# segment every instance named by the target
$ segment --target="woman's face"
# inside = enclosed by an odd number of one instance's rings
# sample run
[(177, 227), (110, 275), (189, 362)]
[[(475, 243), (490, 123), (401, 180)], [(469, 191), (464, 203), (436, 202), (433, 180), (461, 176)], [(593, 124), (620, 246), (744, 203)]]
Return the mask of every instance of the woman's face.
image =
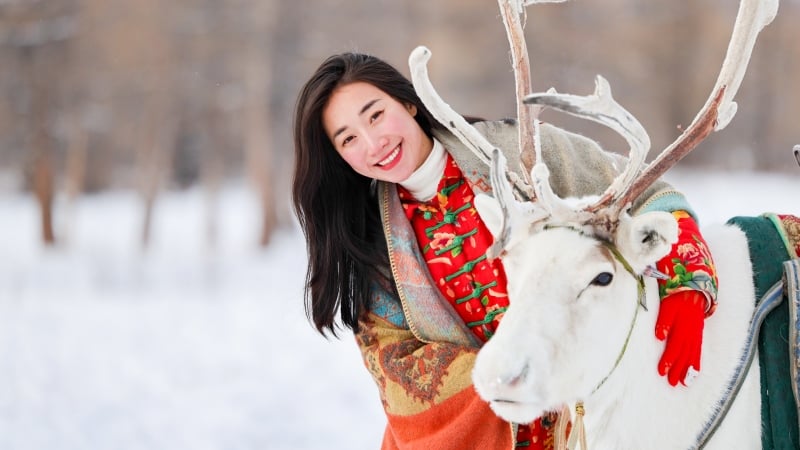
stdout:
[(355, 82), (336, 88), (322, 112), (323, 126), (328, 137), (339, 154), (356, 172), (367, 177), (396, 183), (404, 181), (425, 161), (432, 149), (432, 141), (423, 131), (414, 118), (418, 110), (413, 104), (405, 105), (371, 84), (363, 82)]

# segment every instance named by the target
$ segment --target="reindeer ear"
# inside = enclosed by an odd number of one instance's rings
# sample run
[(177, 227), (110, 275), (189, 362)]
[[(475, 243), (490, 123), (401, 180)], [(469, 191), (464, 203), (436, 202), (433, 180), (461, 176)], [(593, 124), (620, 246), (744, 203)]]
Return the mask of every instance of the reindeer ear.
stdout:
[(619, 250), (625, 257), (631, 265), (635, 272), (640, 273), (649, 265), (653, 264), (661, 258), (669, 253), (673, 244), (677, 241), (678, 235), (677, 221), (672, 214), (665, 212), (649, 212), (634, 217), (626, 216), (620, 219), (620, 224), (617, 230), (616, 239), (616, 244)]
[(480, 217), (495, 239), (499, 236), (501, 230), (503, 214), (500, 204), (496, 199), (486, 194), (477, 194), (474, 200), (475, 207)]

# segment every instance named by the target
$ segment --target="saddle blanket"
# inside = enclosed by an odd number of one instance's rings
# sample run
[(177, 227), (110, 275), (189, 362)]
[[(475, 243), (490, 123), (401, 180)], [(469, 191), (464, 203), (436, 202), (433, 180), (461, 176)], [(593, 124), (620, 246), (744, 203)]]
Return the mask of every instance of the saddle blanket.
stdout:
[(784, 299), (764, 320), (759, 333), (758, 346), (761, 377), (762, 409), (762, 449), (793, 450), (800, 449), (798, 414), (800, 404), (800, 291), (800, 218), (793, 216), (765, 214), (757, 217), (734, 217), (727, 222), (737, 226), (746, 233), (753, 267), (753, 279), (756, 290), (756, 298), (760, 299), (776, 283), (783, 282)]

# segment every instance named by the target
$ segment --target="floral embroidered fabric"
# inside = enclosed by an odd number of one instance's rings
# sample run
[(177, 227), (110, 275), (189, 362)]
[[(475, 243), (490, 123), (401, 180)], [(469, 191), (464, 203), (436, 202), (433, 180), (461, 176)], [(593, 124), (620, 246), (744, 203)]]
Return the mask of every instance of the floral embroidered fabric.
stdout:
[(508, 305), (505, 273), (499, 260), (489, 261), (485, 254), (492, 241), (492, 236), (479, 217), (473, 204), (474, 194), (450, 155), (436, 195), (428, 202), (418, 202), (402, 186), (398, 190), (401, 201), (414, 230), (432, 276), (443, 295), (454, 307), (476, 336), (485, 342), (491, 337)]
[(771, 216), (786, 243), (788, 250), (793, 253), (792, 257), (796, 258), (800, 257), (800, 217), (791, 215), (780, 215), (766, 215), (769, 217)]
[[(474, 194), (449, 153), (444, 173), (434, 198), (427, 202), (419, 202), (406, 190), (398, 186), (399, 195), (407, 216), (411, 223), (431, 274), (443, 296), (451, 303), (473, 333), (484, 343), (491, 338), (508, 306), (507, 284), (504, 270), (499, 260), (489, 261), (484, 254), (493, 241), (491, 234), (480, 219), (473, 204)], [(553, 436), (552, 429), (557, 415), (553, 414), (528, 425), (519, 425), (517, 433), (517, 448), (540, 449), (552, 448)]]
[(712, 257), (707, 245), (700, 232), (696, 222), (686, 211), (676, 211), (672, 213), (678, 222), (679, 232), (678, 241), (673, 245), (671, 253), (657, 263), (658, 270), (669, 276), (667, 280), (658, 280), (660, 298), (662, 299), (674, 293), (691, 290), (699, 291), (705, 294), (708, 301), (706, 311), (706, 316), (712, 315), (717, 305), (716, 298), (718, 282), (716, 271)]

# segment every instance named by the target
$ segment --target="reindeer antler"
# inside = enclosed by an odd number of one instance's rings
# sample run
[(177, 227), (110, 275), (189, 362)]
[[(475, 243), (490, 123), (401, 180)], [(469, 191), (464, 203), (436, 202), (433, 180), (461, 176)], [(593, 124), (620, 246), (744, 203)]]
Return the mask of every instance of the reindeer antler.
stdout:
[[(648, 167), (640, 172), (649, 143), (646, 133), (639, 123), (611, 98), (609, 89), (607, 102), (602, 99), (607, 86), (602, 78), (598, 77), (598, 87), (594, 96), (580, 97), (563, 94), (545, 93), (529, 95), (526, 102), (550, 106), (571, 114), (605, 124), (624, 136), (631, 147), (629, 166), (619, 175), (595, 204), (587, 207), (587, 211), (597, 212), (593, 220), (611, 231), (615, 227), (621, 212), (627, 209), (635, 198), (693, 149), (713, 131), (719, 131), (728, 124), (735, 114), (737, 106), (733, 99), (744, 75), (757, 37), (761, 30), (774, 19), (778, 8), (778, 0), (741, 0), (731, 38), (719, 76), (706, 103), (689, 126), (675, 141), (662, 151)], [(641, 152), (642, 145), (646, 151)]]
[[(433, 86), (428, 76), (427, 63), (431, 56), (431, 51), (423, 46), (419, 46), (412, 51), (409, 60), (412, 83), (420, 99), (435, 119), (445, 126), (455, 136), (481, 161), (489, 165), (491, 161), (491, 154), (493, 150), (498, 150), (485, 137), (442, 99)], [(530, 185), (513, 174), (509, 174), (516, 189), (530, 198), (533, 197)]]
[(454, 110), (439, 96), (428, 77), (427, 64), (431, 56), (431, 51), (423, 46), (419, 46), (412, 51), (409, 60), (409, 64), (411, 72), (412, 83), (420, 99), (437, 121), (441, 123), (451, 132), (484, 163), (489, 164), (494, 146), (459, 114)]
[(793, 148), (793, 150), (794, 156), (799, 166), (800, 164), (800, 145), (795, 145)]
[(511, 246), (511, 235), (513, 227), (529, 227), (555, 217), (561, 220), (579, 222), (585, 221), (588, 213), (571, 207), (567, 202), (555, 195), (549, 183), (549, 171), (544, 163), (540, 162), (534, 165), (531, 175), (537, 183), (534, 187), (537, 196), (535, 201), (518, 202), (512, 192), (512, 187), (506, 176), (507, 172), (506, 160), (500, 151), (495, 149), (492, 155), (492, 161), (490, 169), (490, 180), (494, 195), (500, 207), (502, 214), (499, 234), (492, 245), (487, 251), (487, 256), (491, 259), (499, 257), (505, 249)]
[[(530, 71), (521, 18), (527, 5), (541, 3), (559, 3), (566, 0), (498, 0), (510, 46), (516, 86), (520, 158), (524, 175), (531, 177), (521, 181), (512, 173), (508, 174), (517, 190), (536, 200), (547, 216), (578, 218), (584, 223), (600, 227), (610, 233), (616, 228), (620, 216), (640, 194), (711, 133), (723, 129), (735, 115), (737, 106), (733, 99), (742, 81), (757, 37), (761, 30), (775, 18), (779, 0), (741, 0), (731, 38), (721, 70), (710, 96), (689, 127), (646, 168), (644, 162), (650, 143), (649, 137), (640, 123), (614, 100), (607, 80), (597, 76), (595, 94), (588, 96), (578, 96), (553, 92), (530, 94)], [(553, 192), (548, 181), (548, 171), (541, 159), (538, 116), (543, 106), (550, 106), (565, 112), (603, 124), (615, 130), (626, 139), (630, 147), (628, 164), (595, 203), (571, 210)], [(431, 54), (427, 48), (419, 47), (412, 52), (409, 60), (414, 87), (423, 102), (433, 115), (484, 162), (492, 166), (493, 178), (499, 179), (499, 168), (505, 164), (489, 155), (500, 152), (481, 134), (439, 97), (429, 80), (426, 66)], [(503, 197), (504, 204), (508, 204), (507, 193), (500, 192), (497, 197)], [(799, 151), (795, 146), (795, 154), (800, 163)]]
[[(713, 131), (719, 131), (726, 127), (736, 113), (737, 104), (733, 101), (745, 73), (758, 35), (765, 26), (772, 22), (778, 11), (778, 0), (741, 0), (731, 37), (720, 72), (714, 87), (704, 106), (699, 112), (687, 129), (671, 144), (663, 150), (626, 191), (618, 194), (614, 203), (608, 207), (613, 210), (621, 211), (670, 168), (690, 152)], [(609, 199), (591, 207), (596, 210), (609, 204)]]
[[(524, 99), (525, 103), (546, 105), (577, 117), (594, 121), (609, 127), (624, 137), (629, 145), (629, 163), (621, 174), (616, 177), (599, 201), (615, 200), (614, 194), (627, 191), (644, 165), (645, 159), (650, 147), (650, 139), (645, 129), (637, 119), (613, 99), (610, 86), (604, 77), (597, 75), (594, 94), (589, 96), (579, 96), (568, 94), (560, 94), (552, 90), (545, 93), (531, 94)], [(588, 211), (594, 211), (593, 207), (589, 207)]]
[[(531, 91), (529, 60), (520, 16), (524, 15), (526, 6), (539, 3), (559, 3), (567, 0), (498, 0), (511, 50), (516, 89), (521, 172), (527, 179), (519, 180), (513, 173), (509, 174), (517, 190), (531, 197), (535, 196), (530, 187), (534, 184), (528, 175), (537, 161), (541, 159), (538, 135), (538, 117), (541, 107), (526, 105), (523, 100)], [(427, 71), (427, 63), (432, 53), (423, 45), (413, 50), (409, 58), (412, 82), (419, 97), (434, 117), (451, 132), (484, 163), (489, 164), (494, 146), (439, 96), (429, 79)]]
[[(541, 159), (541, 150), (539, 145), (538, 132), (535, 125), (542, 107), (525, 104), (523, 99), (531, 93), (531, 84), (530, 67), (523, 27), (520, 17), (525, 14), (525, 6), (540, 3), (560, 3), (567, 0), (498, 0), (502, 18), (511, 50), (512, 62), (515, 78), (520, 156), (522, 165), (522, 172), (527, 175), (533, 168), (536, 161)], [(527, 179), (528, 184), (533, 180)]]

